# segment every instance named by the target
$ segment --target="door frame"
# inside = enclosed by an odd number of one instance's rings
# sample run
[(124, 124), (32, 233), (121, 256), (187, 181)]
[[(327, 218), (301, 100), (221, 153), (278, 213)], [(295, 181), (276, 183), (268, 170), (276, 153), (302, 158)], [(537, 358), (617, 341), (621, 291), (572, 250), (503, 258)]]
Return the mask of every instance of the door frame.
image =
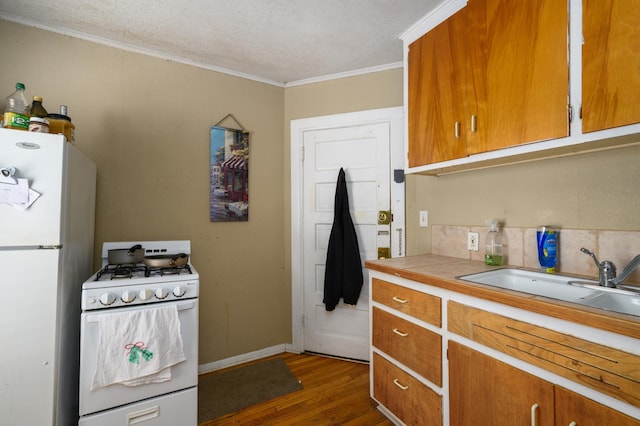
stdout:
[[(291, 207), (291, 276), (292, 298), (292, 351), (300, 353), (304, 351), (304, 291), (303, 284), (304, 270), (302, 251), (304, 246), (303, 217), (303, 197), (304, 193), (303, 176), (303, 153), (304, 132), (314, 130), (320, 130), (386, 122), (390, 123), (390, 156), (391, 206), (394, 217), (394, 226), (399, 226), (404, 229), (405, 218), (404, 207), (404, 176), (398, 184), (393, 184), (394, 170), (404, 170), (404, 107), (400, 106), (301, 119), (291, 121), (290, 129), (291, 133), (290, 157)], [(400, 257), (405, 255), (404, 244), (392, 244), (392, 256)]]

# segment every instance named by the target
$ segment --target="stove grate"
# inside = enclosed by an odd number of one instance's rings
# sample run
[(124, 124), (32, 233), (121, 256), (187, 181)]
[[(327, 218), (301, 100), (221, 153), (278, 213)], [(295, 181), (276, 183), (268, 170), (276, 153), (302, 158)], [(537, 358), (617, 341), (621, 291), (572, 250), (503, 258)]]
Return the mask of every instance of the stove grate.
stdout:
[(185, 273), (192, 274), (192, 270), (188, 264), (180, 266), (170, 267), (148, 267), (143, 264), (108, 264), (99, 271), (96, 275), (95, 281), (99, 281), (104, 276), (112, 280), (115, 279), (122, 279), (133, 278), (138, 273), (143, 273), (144, 277), (173, 275), (177, 275)]

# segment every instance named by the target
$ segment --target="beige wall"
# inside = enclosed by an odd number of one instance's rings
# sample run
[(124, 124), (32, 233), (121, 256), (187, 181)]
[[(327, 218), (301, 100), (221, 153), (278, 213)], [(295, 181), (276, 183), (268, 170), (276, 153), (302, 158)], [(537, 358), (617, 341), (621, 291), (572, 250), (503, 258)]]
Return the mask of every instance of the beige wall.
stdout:
[[(496, 218), (509, 227), (535, 227), (546, 224), (562, 228), (598, 230), (598, 229), (640, 231), (640, 166), (640, 146), (636, 145), (599, 152), (587, 153), (566, 157), (460, 173), (437, 177), (415, 176), (415, 184), (407, 188), (407, 199), (414, 199), (415, 205), (411, 209), (407, 207), (408, 254), (430, 253), (430, 228), (418, 228), (418, 210), (428, 210), (430, 224), (485, 226), (485, 220)], [(608, 253), (599, 253), (599, 257), (606, 258)]]
[[(128, 52), (0, 20), (0, 93), (11, 94), (16, 81), (25, 82), (28, 96), (41, 95), (49, 112), (57, 112), (59, 104), (65, 104), (76, 127), (76, 146), (98, 165), (95, 267), (99, 266), (99, 251), (103, 241), (186, 239), (192, 240), (193, 262), (201, 276), (200, 321), (200, 363), (206, 363), (290, 341), (290, 278), (285, 274), (283, 217), (285, 204), (282, 189), (286, 166), (283, 162), (284, 118), (284, 89), (219, 73)], [(231, 112), (251, 134), (250, 201), (250, 219), (248, 223), (210, 223), (209, 218), (209, 127)], [(225, 125), (234, 126), (233, 121), (225, 121)]]

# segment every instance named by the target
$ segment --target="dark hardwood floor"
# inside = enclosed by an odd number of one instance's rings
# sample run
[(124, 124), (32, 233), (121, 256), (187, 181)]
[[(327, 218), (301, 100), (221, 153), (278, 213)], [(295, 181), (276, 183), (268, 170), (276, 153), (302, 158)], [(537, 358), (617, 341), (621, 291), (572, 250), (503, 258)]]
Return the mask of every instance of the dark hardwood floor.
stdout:
[(369, 397), (369, 365), (362, 363), (348, 361), (315, 355), (284, 353), (268, 358), (283, 358), (288, 367), (303, 385), (303, 389), (218, 418), (203, 422), (198, 426), (231, 425), (384, 425), (393, 424), (376, 409), (377, 404)]

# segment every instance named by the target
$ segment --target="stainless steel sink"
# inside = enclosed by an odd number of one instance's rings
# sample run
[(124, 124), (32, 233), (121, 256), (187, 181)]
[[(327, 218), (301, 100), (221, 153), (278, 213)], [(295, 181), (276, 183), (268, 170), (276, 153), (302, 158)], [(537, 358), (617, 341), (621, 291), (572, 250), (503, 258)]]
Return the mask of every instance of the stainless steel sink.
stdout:
[(640, 288), (625, 285), (618, 288), (611, 288), (599, 286), (597, 281), (584, 280), (576, 277), (542, 273), (510, 268), (505, 268), (456, 277), (462, 280), (551, 298), (636, 316), (640, 316)]

